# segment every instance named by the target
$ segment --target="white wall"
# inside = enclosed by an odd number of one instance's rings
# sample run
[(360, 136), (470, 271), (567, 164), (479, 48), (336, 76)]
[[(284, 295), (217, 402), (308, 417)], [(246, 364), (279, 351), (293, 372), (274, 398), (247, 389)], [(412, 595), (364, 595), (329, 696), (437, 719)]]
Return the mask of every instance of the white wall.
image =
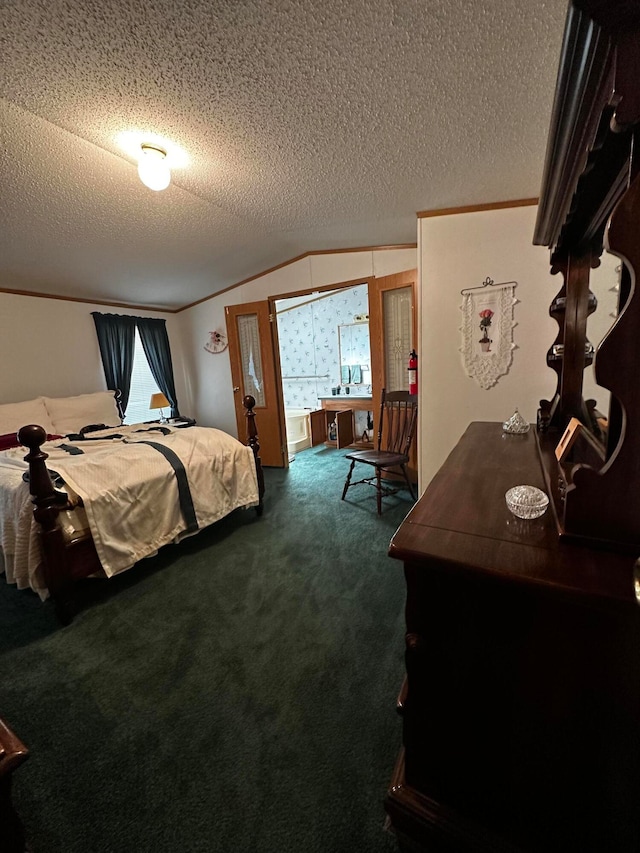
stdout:
[[(148, 312), (148, 316), (165, 317), (171, 344), (177, 392), (182, 412), (236, 435), (236, 426), (228, 351), (214, 356), (203, 349), (212, 329), (226, 330), (224, 307), (372, 275), (383, 276), (419, 266), (420, 366), (420, 489), (424, 489), (471, 420), (504, 421), (517, 406), (527, 419), (534, 422), (540, 398), (550, 398), (555, 390), (555, 373), (546, 367), (544, 355), (557, 334), (557, 325), (548, 315), (548, 305), (561, 286), (560, 278), (549, 276), (548, 250), (531, 244), (537, 208), (525, 207), (418, 219), (418, 248), (325, 254), (306, 257), (179, 313)], [(145, 311), (0, 292), (0, 403), (26, 400), (38, 395), (65, 396), (106, 388), (91, 311), (145, 316)], [(514, 337), (517, 346), (510, 372), (487, 392), (465, 374), (460, 353), (461, 289), (480, 284), (488, 275), (496, 281), (517, 280)], [(596, 344), (609, 323), (608, 314), (616, 298), (608, 292), (617, 279), (614, 269), (619, 259), (604, 258), (602, 268), (592, 273), (593, 291), (601, 278), (598, 314), (590, 318), (589, 335)], [(595, 396), (606, 410), (606, 397), (586, 373), (585, 396)]]
[(225, 329), (224, 306), (266, 299), (270, 296), (376, 274), (381, 275), (414, 267), (416, 263), (416, 249), (403, 249), (331, 254), (307, 257), (178, 314), (145, 311), (141, 309), (86, 303), (0, 292), (0, 404), (30, 399), (38, 395), (65, 396), (101, 390), (106, 387), (91, 311), (166, 318), (171, 347), (177, 393), (181, 412), (195, 417), (205, 425), (216, 426), (236, 435), (236, 428), (228, 353), (213, 356), (204, 350), (211, 329)]
[[(420, 432), (419, 436), (420, 488), (425, 488), (471, 421), (505, 421), (517, 407), (526, 419), (535, 423), (539, 399), (552, 397), (556, 388), (556, 374), (546, 366), (546, 353), (557, 334), (558, 326), (548, 315), (549, 304), (562, 285), (560, 279), (549, 275), (548, 250), (531, 245), (537, 208), (531, 206), (425, 218), (418, 221), (420, 264), (420, 324), (419, 377)], [(509, 372), (492, 389), (484, 390), (465, 372), (460, 351), (462, 289), (480, 285), (488, 276), (496, 282), (517, 280), (514, 339), (517, 346)]]
[(181, 410), (188, 412), (192, 407), (183, 366), (181, 330), (176, 315), (155, 312), (146, 314), (142, 309), (131, 309), (6, 293), (0, 293), (0, 403), (23, 401), (41, 395), (57, 397), (103, 390), (106, 386), (93, 319), (91, 311), (165, 318), (172, 351), (177, 394)]
[(415, 249), (390, 249), (356, 252), (341, 252), (309, 256), (210, 299), (176, 315), (180, 322), (184, 347), (185, 370), (190, 379), (189, 391), (194, 405), (191, 415), (204, 425), (217, 427), (235, 435), (237, 434), (229, 357), (228, 352), (212, 355), (203, 350), (211, 330), (226, 330), (224, 306), (265, 300), (270, 297), (375, 275), (381, 276), (416, 267), (417, 254)]

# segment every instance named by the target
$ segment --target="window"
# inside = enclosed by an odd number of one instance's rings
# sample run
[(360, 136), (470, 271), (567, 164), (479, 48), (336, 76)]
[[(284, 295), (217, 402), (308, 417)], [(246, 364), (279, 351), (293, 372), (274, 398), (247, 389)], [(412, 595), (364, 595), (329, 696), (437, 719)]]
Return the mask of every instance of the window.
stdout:
[(120, 390), (126, 423), (132, 423), (156, 419), (158, 414), (149, 410), (150, 395), (159, 391), (154, 375), (162, 385), (162, 390), (170, 404), (167, 415), (177, 417), (179, 413), (174, 381), (169, 340), (164, 319), (135, 317), (127, 315), (114, 315), (91, 312), (94, 319), (107, 388)]
[(412, 351), (412, 286), (397, 289), (385, 290), (383, 296), (385, 375), (385, 386), (387, 391), (409, 390), (409, 382), (406, 362), (408, 353)]
[[(159, 389), (150, 369), (137, 328), (136, 327), (134, 350), (133, 365), (129, 398), (126, 410), (124, 422), (128, 424), (138, 423), (156, 419), (160, 416), (158, 410), (149, 410), (149, 404), (152, 394), (157, 393)], [(165, 417), (169, 416), (170, 412), (166, 411)]]

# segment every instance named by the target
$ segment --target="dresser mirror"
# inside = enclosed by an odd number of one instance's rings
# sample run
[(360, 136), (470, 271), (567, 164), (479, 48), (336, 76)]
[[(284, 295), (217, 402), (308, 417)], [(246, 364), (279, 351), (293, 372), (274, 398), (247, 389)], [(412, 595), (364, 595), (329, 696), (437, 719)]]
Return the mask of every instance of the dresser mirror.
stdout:
[[(587, 346), (596, 351), (611, 327), (617, 315), (620, 271), (620, 259), (604, 251), (600, 259), (600, 266), (590, 271), (589, 287), (597, 302), (597, 308), (587, 319)], [(583, 383), (583, 396), (585, 400), (595, 400), (595, 410), (608, 419), (611, 395), (609, 390), (597, 384), (594, 364), (585, 367)]]
[[(622, 1), (574, 0), (569, 5), (533, 243), (550, 248), (550, 265), (559, 287), (549, 312), (558, 323), (558, 334), (546, 357), (559, 378), (553, 399), (540, 401), (538, 432), (541, 459), (561, 538), (638, 555), (640, 548), (640, 396), (637, 392), (640, 356), (637, 343), (640, 326), (640, 290), (633, 285), (640, 271), (640, 161), (636, 155), (640, 126), (640, 91), (637, 58), (640, 53), (640, 6)], [(569, 460), (559, 465), (553, 451), (572, 417), (584, 424), (584, 442), (577, 442)], [(590, 365), (595, 361), (598, 385)]]

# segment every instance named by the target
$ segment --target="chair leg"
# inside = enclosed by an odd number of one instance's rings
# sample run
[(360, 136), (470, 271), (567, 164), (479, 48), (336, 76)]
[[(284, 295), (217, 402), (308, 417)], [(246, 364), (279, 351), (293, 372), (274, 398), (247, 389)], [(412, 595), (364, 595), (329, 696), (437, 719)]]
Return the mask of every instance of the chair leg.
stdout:
[(415, 501), (417, 498), (416, 494), (414, 493), (413, 486), (408, 476), (404, 463), (401, 467), (406, 482), (409, 488), (412, 497)]
[(376, 476), (377, 480), (376, 484), (377, 496), (377, 512), (380, 516), (382, 512), (382, 493), (381, 472), (381, 468), (376, 468)]
[(342, 496), (342, 500), (344, 500), (348, 489), (350, 484), (352, 474), (355, 464), (355, 460), (352, 460), (348, 474), (345, 483), (343, 490)]

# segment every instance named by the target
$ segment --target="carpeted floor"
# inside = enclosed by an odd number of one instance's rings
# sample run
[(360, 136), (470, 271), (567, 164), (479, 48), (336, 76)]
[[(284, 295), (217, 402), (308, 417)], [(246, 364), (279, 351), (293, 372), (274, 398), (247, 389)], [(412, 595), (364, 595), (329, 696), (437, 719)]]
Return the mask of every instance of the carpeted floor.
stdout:
[(288, 472), (268, 468), (265, 514), (239, 511), (203, 533), (109, 581), (86, 581), (81, 591), (82, 609), (70, 627), (58, 628), (51, 609), (30, 592), (19, 592), (0, 580), (0, 713), (30, 748), (31, 758), (15, 773), (14, 800), (25, 824), (34, 853), (143, 853), (147, 851), (220, 851), (224, 853), (375, 853), (395, 850), (394, 838), (384, 831), (383, 798), (400, 744), (402, 728), (393, 708), (403, 675), (404, 584), (401, 564), (386, 557), (389, 539), (412, 504), (408, 491), (386, 499), (384, 515), (376, 516), (374, 490), (364, 485), (350, 489), (348, 502), (339, 500), (348, 465), (343, 452), (319, 447), (298, 454)]

